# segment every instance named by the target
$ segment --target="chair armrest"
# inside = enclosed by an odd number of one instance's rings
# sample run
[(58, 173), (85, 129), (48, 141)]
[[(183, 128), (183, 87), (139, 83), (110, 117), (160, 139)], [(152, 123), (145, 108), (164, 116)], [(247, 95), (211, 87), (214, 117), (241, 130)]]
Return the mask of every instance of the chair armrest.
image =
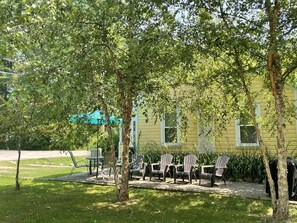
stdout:
[(78, 164), (83, 163), (88, 166), (89, 166), (88, 163), (87, 158), (86, 160), (82, 159), (84, 160), (80, 160), (76, 162)]
[(215, 170), (219, 170), (222, 169), (222, 170), (227, 169), (226, 165), (225, 167), (215, 167)]
[(160, 165), (160, 163), (151, 163), (151, 167), (152, 166)]
[(214, 167), (214, 165), (202, 165), (201, 167), (209, 168)]
[(154, 170), (154, 166), (159, 166), (161, 164), (159, 163), (153, 163), (149, 164), (151, 165), (151, 170)]
[(203, 165), (200, 167), (207, 168), (212, 168), (216, 165)]
[(208, 168), (213, 168), (216, 166), (214, 165), (202, 165), (201, 168), (201, 172), (204, 173), (204, 170)]

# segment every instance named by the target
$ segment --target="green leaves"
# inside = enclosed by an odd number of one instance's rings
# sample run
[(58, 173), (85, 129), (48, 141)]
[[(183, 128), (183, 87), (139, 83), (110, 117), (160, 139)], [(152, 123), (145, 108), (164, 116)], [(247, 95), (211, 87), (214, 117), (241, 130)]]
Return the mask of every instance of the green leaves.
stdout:
[[(171, 75), (170, 69), (178, 64), (187, 54), (184, 45), (175, 46), (178, 41), (173, 33), (175, 26), (174, 16), (168, 9), (168, 5), (142, 1), (81, 1), (65, 0), (67, 1), (27, 2), (13, 4), (1, 2), (4, 11), (10, 13), (10, 20), (3, 20), (2, 26), (8, 33), (13, 43), (13, 51), (10, 55), (18, 60), (14, 69), (23, 74), (14, 87), (11, 101), (19, 100), (18, 110), (24, 112), (18, 115), (34, 130), (37, 126), (55, 134), (54, 130), (72, 114), (90, 111), (102, 107), (102, 98), (108, 106), (107, 112), (124, 117), (124, 113), (128, 111), (125, 105), (131, 104), (132, 100), (137, 100), (140, 95), (151, 92), (153, 88), (166, 88), (166, 79), (171, 78), (170, 82), (175, 82)], [(56, 127), (45, 127), (45, 123), (54, 125)], [(167, 89), (162, 94), (166, 95)]]

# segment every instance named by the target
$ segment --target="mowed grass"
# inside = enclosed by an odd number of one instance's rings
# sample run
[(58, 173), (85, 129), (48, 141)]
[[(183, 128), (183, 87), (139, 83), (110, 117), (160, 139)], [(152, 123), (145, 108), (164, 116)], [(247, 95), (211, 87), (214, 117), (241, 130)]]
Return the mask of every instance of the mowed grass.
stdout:
[[(46, 223), (53, 222), (70, 223), (97, 222), (111, 223), (120, 222), (158, 223), (219, 222), (270, 222), (271, 211), (270, 202), (223, 195), (198, 193), (173, 192), (156, 190), (140, 189), (130, 189), (130, 201), (122, 203), (116, 201), (115, 196), (114, 187), (108, 186), (50, 181), (45, 178), (65, 175), (69, 174), (71, 167), (71, 161), (69, 157), (60, 158), (25, 160), (21, 160), (20, 176), (21, 188), (20, 192), (15, 190), (15, 174), (16, 162), (6, 161), (0, 162), (0, 223), (42, 222)], [(290, 209), (292, 222), (297, 222), (297, 207), (291, 204)]]

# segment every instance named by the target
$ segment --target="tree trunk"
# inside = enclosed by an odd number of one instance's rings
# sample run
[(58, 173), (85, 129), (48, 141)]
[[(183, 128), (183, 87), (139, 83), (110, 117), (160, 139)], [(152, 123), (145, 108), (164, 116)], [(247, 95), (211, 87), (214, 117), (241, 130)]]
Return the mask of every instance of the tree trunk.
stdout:
[[(241, 62), (240, 64), (238, 56), (236, 58), (236, 60), (239, 68), (239, 72), (241, 80), (247, 99), (250, 112), (253, 124), (255, 128), (257, 137), (261, 151), (262, 156), (265, 168), (267, 175), (268, 182), (269, 184), (271, 197), (272, 205), (273, 210), (277, 209), (276, 194), (274, 181), (271, 174), (269, 163), (268, 154), (267, 149), (263, 140), (257, 119), (254, 103), (255, 101), (251, 94), (248, 86), (244, 77), (244, 69), (242, 69)], [(239, 55), (238, 54), (234, 54), (236, 55)]]
[(268, 17), (269, 27), (269, 45), (267, 57), (267, 61), (268, 79), (270, 83), (271, 92), (274, 98), (275, 104), (275, 110), (277, 138), (277, 153), (278, 163), (277, 167), (278, 171), (278, 195), (279, 195), (277, 200), (272, 200), (272, 205), (277, 204), (273, 208), (273, 218), (279, 221), (283, 220), (287, 220), (289, 217), (288, 186), (287, 179), (287, 151), (285, 147), (285, 129), (284, 106), (285, 108), (283, 92), (284, 88), (284, 79), (282, 75), (281, 63), (281, 59), (279, 54), (277, 45), (278, 25), (279, 18), (281, 6), (279, 0), (275, 0), (272, 2), (269, 0), (265, 1), (266, 12)]
[(271, 199), (272, 204), (272, 208), (273, 210), (277, 210), (276, 193), (275, 188), (275, 184), (271, 174), (269, 163), (268, 154), (267, 149), (264, 142), (262, 138), (261, 132), (258, 124), (255, 109), (254, 104), (254, 100), (251, 95), (249, 90), (243, 78), (243, 84), (248, 101), (248, 103), (252, 119), (256, 132), (258, 141), (261, 149), (261, 152), (265, 168), (269, 185), (270, 189)]
[[(117, 165), (117, 160), (115, 154), (115, 145), (114, 145), (112, 129), (110, 121), (108, 112), (106, 112), (107, 122), (107, 128), (108, 136), (110, 144), (110, 151), (112, 152), (112, 156), (113, 164), (112, 162), (113, 170), (115, 185), (115, 190), (116, 196), (119, 200), (120, 189), (121, 191), (121, 185), (119, 179)], [(107, 107), (106, 108), (107, 110)]]
[(132, 106), (133, 96), (133, 89), (130, 89), (125, 83), (125, 77), (121, 71), (119, 67), (117, 59), (109, 42), (108, 41), (106, 46), (112, 58), (112, 62), (114, 66), (116, 75), (117, 85), (119, 93), (122, 112), (122, 116), (124, 120), (123, 124), (124, 128), (124, 135), (122, 157), (122, 164), (121, 181), (118, 186), (118, 190), (117, 197), (119, 201), (124, 201), (129, 200), (129, 193), (128, 189), (129, 184), (128, 179), (129, 181), (129, 153), (130, 133), (130, 129), (131, 117), (133, 105)]
[[(129, 161), (129, 152), (130, 132), (130, 125), (126, 124), (128, 125), (124, 125), (124, 145), (122, 153), (122, 169), (121, 178), (119, 178), (117, 163), (117, 160), (115, 154), (115, 147), (113, 143), (111, 144), (111, 148), (113, 160), (113, 167), (115, 184), (116, 194), (118, 201), (124, 201), (129, 200), (128, 185), (129, 169), (128, 171)], [(107, 128), (109, 137), (111, 142), (113, 142), (112, 137), (112, 130), (110, 125), (108, 125)], [(126, 116), (130, 116), (131, 112), (124, 117), (124, 120), (128, 120), (129, 124), (130, 123), (129, 118)]]
[(287, 151), (285, 147), (285, 126), (284, 111), (283, 88), (283, 84), (276, 83), (277, 88), (272, 87), (272, 92), (275, 98), (275, 105), (277, 124), (277, 151), (278, 163), (277, 167), (278, 173), (278, 189), (279, 187), (278, 194), (277, 207), (273, 211), (273, 217), (278, 220), (285, 220), (289, 218), (289, 200), (288, 193), (287, 170)]
[(108, 111), (108, 108), (103, 96), (101, 94), (97, 93), (97, 95), (101, 103), (103, 110), (104, 111), (107, 123), (108, 140), (110, 144), (110, 151), (112, 152), (112, 156), (113, 164), (112, 162), (113, 170), (115, 185), (115, 191), (118, 201), (121, 201), (123, 192), (122, 191), (122, 183), (119, 178), (117, 164), (117, 159), (115, 155), (115, 147), (114, 143), (113, 138), (112, 126), (110, 120), (110, 115)]
[(124, 119), (124, 133), (122, 157), (122, 172), (121, 185), (122, 187), (119, 201), (124, 201), (129, 200), (129, 195), (128, 191), (129, 183), (129, 154), (130, 134), (130, 127), (132, 108), (132, 101), (128, 100), (130, 101), (126, 102), (125, 110), (123, 115)]
[(18, 190), (20, 190), (19, 175), (20, 160), (21, 158), (21, 151), (19, 147), (18, 152), (18, 158), (17, 162), (16, 177), (16, 185), (15, 189)]

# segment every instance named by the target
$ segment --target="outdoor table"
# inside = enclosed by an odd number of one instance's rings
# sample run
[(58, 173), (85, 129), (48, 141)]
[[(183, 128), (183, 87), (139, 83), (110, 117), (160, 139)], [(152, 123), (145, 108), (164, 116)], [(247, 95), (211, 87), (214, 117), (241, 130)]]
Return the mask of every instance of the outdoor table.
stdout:
[(96, 177), (98, 177), (98, 170), (100, 163), (101, 165), (104, 158), (103, 156), (99, 156), (97, 157), (87, 157), (87, 160), (89, 160), (89, 172), (91, 176), (92, 172), (92, 163), (94, 163), (94, 167), (96, 164)]

